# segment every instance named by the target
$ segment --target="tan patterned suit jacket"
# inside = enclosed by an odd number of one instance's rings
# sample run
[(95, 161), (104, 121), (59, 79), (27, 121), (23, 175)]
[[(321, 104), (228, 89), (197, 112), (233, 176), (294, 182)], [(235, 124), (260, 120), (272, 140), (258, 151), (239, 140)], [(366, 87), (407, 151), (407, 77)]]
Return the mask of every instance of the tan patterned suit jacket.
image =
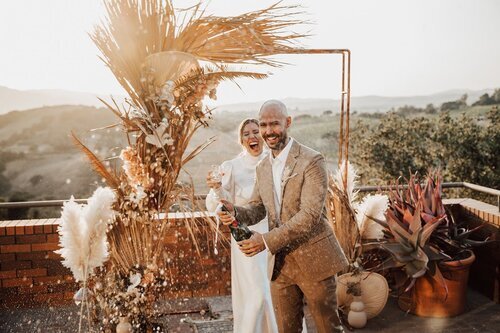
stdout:
[[(250, 203), (243, 207), (236, 207), (236, 219), (250, 225), (259, 222), (267, 213), (269, 224), (269, 232), (263, 235), (265, 241), (269, 251), (276, 256), (275, 262), (271, 263), (272, 269), (272, 281), (276, 278), (283, 268), (300, 270), (300, 274), (307, 280), (314, 281), (321, 281), (333, 275), (347, 266), (347, 260), (328, 222), (325, 204), (328, 187), (327, 171), (324, 157), (319, 153), (301, 144), (294, 140), (287, 159), (282, 179), (281, 204), (279, 217), (275, 206), (272, 168), (269, 158), (265, 158), (257, 167), (256, 174), (256, 182)], [(284, 265), (285, 261), (294, 262), (294, 264)]]

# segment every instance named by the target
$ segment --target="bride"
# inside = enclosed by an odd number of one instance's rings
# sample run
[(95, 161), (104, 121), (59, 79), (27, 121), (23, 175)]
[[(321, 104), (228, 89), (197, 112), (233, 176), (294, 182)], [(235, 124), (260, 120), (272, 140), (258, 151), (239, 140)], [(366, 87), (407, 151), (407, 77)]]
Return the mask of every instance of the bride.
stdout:
[[(239, 249), (235, 240), (231, 236), (231, 279), (233, 322), (233, 332), (238, 333), (277, 333), (278, 330), (271, 300), (270, 283), (267, 274), (267, 250), (253, 257), (246, 257)], [(207, 185), (211, 188), (206, 199), (206, 206), (209, 211), (215, 211), (220, 199), (225, 199), (237, 205), (244, 205), (248, 202), (253, 190), (256, 172), (256, 164), (269, 154), (264, 150), (264, 143), (259, 131), (259, 124), (257, 119), (246, 119), (239, 125), (239, 142), (244, 149), (238, 156), (231, 160), (223, 162), (220, 167), (223, 176), (220, 182), (213, 180), (211, 173), (207, 176)], [(269, 232), (267, 218), (248, 228), (261, 233)]]

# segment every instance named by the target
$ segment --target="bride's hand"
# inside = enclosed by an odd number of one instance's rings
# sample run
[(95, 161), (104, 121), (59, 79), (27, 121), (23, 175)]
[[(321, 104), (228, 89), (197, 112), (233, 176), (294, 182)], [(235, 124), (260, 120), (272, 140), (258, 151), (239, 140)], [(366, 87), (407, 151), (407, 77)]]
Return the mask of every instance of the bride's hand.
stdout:
[(214, 189), (214, 190), (220, 188), (222, 184), (221, 185), (221, 181), (214, 181), (211, 175), (211, 173), (210, 171), (207, 175), (206, 179), (206, 183), (208, 187)]

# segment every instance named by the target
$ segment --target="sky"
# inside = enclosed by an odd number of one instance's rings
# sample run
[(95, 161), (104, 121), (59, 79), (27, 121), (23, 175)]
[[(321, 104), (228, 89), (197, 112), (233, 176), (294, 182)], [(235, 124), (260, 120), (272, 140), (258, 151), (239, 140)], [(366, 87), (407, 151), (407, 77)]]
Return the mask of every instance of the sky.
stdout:
[[(352, 53), (352, 95), (410, 96), (430, 94), (452, 89), (480, 89), (500, 87), (500, 19), (500, 0), (353, 0), (349, 1), (327, 0), (285, 0), (284, 4), (301, 4), (307, 14), (301, 17), (314, 22), (300, 31), (309, 31), (313, 36), (302, 41), (303, 46), (309, 48), (349, 48)], [(103, 94), (124, 95), (123, 91), (110, 72), (98, 58), (99, 52), (87, 35), (106, 14), (101, 0), (0, 0), (0, 86), (23, 90), (34, 89), (59, 89)], [(222, 84), (218, 92), (218, 103), (225, 104), (289, 97), (306, 98), (339, 98), (340, 80), (340, 57), (332, 55), (290, 55), (277, 58), (291, 64), (279, 69), (274, 69), (271, 78), (261, 81), (241, 80), (242, 91), (232, 84)], [(207, 12), (219, 15), (235, 15), (269, 6), (277, 0), (211, 0)], [(180, 8), (195, 3), (191, 0), (178, 0), (173, 3)]]

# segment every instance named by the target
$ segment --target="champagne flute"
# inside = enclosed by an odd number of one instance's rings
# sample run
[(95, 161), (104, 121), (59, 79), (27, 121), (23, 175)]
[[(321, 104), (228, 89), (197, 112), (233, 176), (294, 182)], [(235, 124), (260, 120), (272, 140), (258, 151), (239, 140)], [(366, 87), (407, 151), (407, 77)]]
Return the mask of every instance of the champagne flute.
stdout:
[(215, 182), (221, 182), (222, 178), (222, 174), (219, 165), (211, 165), (210, 170), (210, 176), (212, 181)]

